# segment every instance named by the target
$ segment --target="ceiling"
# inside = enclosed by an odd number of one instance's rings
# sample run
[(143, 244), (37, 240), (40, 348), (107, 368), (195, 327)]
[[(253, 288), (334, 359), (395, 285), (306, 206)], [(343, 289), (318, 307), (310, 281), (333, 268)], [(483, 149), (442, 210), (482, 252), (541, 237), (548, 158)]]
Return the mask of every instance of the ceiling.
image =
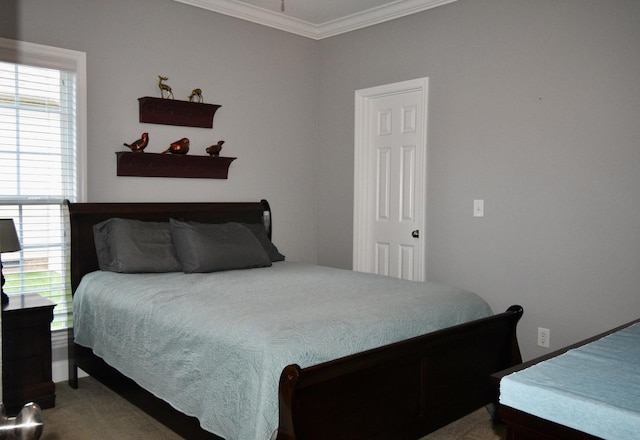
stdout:
[(401, 17), (458, 0), (284, 0), (284, 11), (281, 10), (282, 0), (174, 0), (176, 1), (289, 32), (317, 40), (351, 31)]

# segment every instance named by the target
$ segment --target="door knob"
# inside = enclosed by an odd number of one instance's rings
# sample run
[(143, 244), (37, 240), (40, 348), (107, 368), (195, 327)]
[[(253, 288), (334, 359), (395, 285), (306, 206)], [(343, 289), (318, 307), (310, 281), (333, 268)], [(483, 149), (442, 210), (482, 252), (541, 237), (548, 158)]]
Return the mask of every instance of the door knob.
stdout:
[(419, 238), (419, 230), (413, 230), (411, 234), (413, 238)]

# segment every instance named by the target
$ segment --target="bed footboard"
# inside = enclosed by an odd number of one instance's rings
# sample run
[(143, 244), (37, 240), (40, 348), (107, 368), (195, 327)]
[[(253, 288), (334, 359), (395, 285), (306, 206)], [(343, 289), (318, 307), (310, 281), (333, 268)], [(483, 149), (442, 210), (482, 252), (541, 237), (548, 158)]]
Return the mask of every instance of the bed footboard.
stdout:
[(442, 330), (398, 343), (304, 369), (292, 364), (283, 370), (280, 381), (280, 424), (277, 440), (348, 439), (417, 439), (485, 405), (497, 402), (497, 386), (490, 378), (491, 374), (522, 362), (516, 336), (516, 325), (523, 313), (522, 306), (512, 306), (504, 313)]

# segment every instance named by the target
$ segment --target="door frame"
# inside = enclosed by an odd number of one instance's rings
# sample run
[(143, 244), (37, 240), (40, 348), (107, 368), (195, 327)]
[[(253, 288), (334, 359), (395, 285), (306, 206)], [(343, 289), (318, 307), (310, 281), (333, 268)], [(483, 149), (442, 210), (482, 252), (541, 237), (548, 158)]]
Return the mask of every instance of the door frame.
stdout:
[(370, 205), (375, 202), (372, 197), (369, 190), (369, 184), (372, 178), (367, 165), (370, 159), (371, 152), (368, 147), (369, 141), (370, 126), (368, 117), (372, 101), (376, 99), (391, 95), (417, 91), (421, 93), (422, 119), (416, 123), (421, 124), (422, 132), (420, 146), (424, 148), (422, 165), (422, 183), (416, 186), (422, 205), (420, 216), (420, 229), (421, 238), (419, 244), (420, 272), (416, 279), (422, 281), (426, 279), (426, 257), (427, 167), (427, 132), (428, 110), (428, 93), (429, 77), (425, 77), (358, 90), (355, 93), (354, 172), (354, 203), (353, 270), (367, 272), (368, 254), (371, 250), (368, 245), (368, 241), (371, 231), (367, 215)]

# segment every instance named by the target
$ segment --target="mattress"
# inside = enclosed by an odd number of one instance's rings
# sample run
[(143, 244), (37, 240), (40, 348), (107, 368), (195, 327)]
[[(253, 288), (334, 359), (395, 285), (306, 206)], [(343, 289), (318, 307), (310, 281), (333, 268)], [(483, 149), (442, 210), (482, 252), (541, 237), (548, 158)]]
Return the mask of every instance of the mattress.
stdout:
[(640, 341), (640, 322), (556, 357), (504, 377), (500, 385), (500, 403), (533, 415), (604, 439), (619, 440), (636, 440), (640, 432)]
[(85, 275), (74, 296), (74, 331), (76, 343), (90, 348), (112, 366), (183, 413), (197, 417), (204, 429), (230, 440), (267, 440), (278, 426), (278, 383), (281, 370), (290, 363), (306, 367), (490, 315), (492, 311), (486, 302), (475, 294), (452, 287), (290, 262), (279, 262), (268, 268), (197, 274), (170, 273), (154, 274), (122, 274), (99, 271)]

